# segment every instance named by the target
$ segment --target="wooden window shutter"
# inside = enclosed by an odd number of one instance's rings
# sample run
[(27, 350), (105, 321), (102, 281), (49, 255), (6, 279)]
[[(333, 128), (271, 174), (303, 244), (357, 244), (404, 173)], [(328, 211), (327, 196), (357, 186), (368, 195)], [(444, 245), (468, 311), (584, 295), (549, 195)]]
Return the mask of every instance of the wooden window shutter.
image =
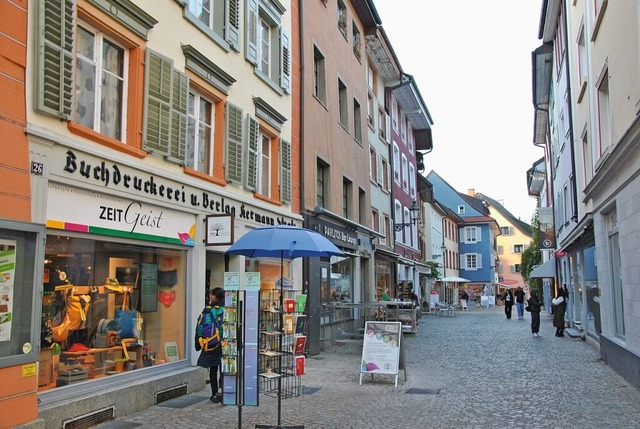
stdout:
[(466, 269), (466, 254), (460, 254), (460, 269)]
[(243, 110), (237, 106), (227, 102), (226, 107), (226, 158), (225, 179), (229, 182), (242, 183), (243, 154), (242, 140), (243, 130)]
[(225, 10), (227, 11), (226, 17), (225, 30), (226, 34), (225, 35), (226, 40), (230, 45), (233, 49), (239, 52), (240, 47), (239, 44), (240, 21), (239, 10), (239, 0), (226, 0)]
[(287, 93), (291, 94), (291, 62), (289, 41), (289, 37), (285, 30), (281, 26), (279, 30), (280, 44), (280, 85), (283, 90)]
[(280, 189), (280, 198), (283, 203), (291, 203), (291, 192), (292, 188), (291, 177), (291, 143), (285, 140), (280, 139)]
[(171, 134), (169, 155), (166, 158), (181, 165), (185, 164), (186, 143), (187, 129), (187, 109), (189, 85), (189, 79), (187, 75), (177, 70), (173, 70), (172, 106), (171, 117)]
[(245, 58), (255, 66), (258, 64), (258, 46), (257, 42), (258, 38), (258, 24), (259, 20), (257, 0), (247, 0), (246, 18), (245, 39)]
[(376, 182), (381, 185), (383, 184), (382, 161), (382, 157), (381, 154), (377, 153), (376, 154)]
[(76, 13), (75, 0), (37, 1), (39, 47), (36, 76), (37, 82), (35, 107), (40, 111), (70, 121), (72, 117), (74, 88), (75, 38)]
[(476, 263), (477, 269), (481, 269), (482, 267), (482, 254), (478, 254), (480, 253), (476, 254)]
[(255, 191), (257, 184), (258, 149), (259, 139), (259, 124), (257, 120), (250, 115), (247, 115), (247, 133), (246, 156), (246, 165), (245, 186), (248, 190)]
[(476, 229), (476, 242), (481, 242), (482, 240), (482, 228), (480, 227), (475, 227)]
[(172, 90), (173, 68), (173, 61), (147, 48), (146, 53), (145, 86), (145, 117), (143, 135), (143, 149), (168, 156), (169, 152), (171, 134)]

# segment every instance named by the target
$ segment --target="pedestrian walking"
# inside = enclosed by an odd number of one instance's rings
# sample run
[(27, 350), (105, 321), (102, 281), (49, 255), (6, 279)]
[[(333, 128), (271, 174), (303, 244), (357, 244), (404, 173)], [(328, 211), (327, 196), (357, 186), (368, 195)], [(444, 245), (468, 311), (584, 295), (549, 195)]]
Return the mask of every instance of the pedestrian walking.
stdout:
[[(209, 369), (209, 376), (212, 394), (210, 400), (215, 403), (221, 402), (222, 398), (221, 392), (219, 392), (223, 384), (223, 377), (221, 369), (222, 353), (222, 349), (220, 342), (224, 308), (224, 288), (216, 287), (210, 292), (210, 305), (205, 307), (199, 317), (196, 327), (195, 349), (201, 352), (197, 362), (197, 366)], [(217, 340), (214, 338), (217, 334)]]
[(540, 337), (539, 332), (540, 324), (540, 320), (541, 304), (538, 298), (536, 290), (532, 290), (530, 294), (531, 296), (527, 301), (527, 305), (526, 310), (531, 313), (531, 330), (533, 337), (537, 338)]
[(510, 289), (507, 289), (503, 296), (502, 295), (502, 299), (504, 303), (504, 312), (505, 310), (506, 319), (511, 319), (512, 313), (512, 307), (514, 303), (514, 298), (513, 294)]
[(459, 295), (459, 298), (462, 310), (464, 311), (468, 311), (468, 302), (469, 296), (465, 290), (462, 290)]
[(552, 299), (553, 311), (553, 325), (556, 329), (555, 337), (564, 337), (565, 320), (564, 320), (566, 309), (567, 302), (565, 294), (563, 288), (560, 288), (557, 293), (556, 298)]
[(515, 303), (517, 311), (518, 316), (518, 320), (523, 320), (524, 318), (524, 309), (525, 293), (522, 287), (518, 286), (514, 294), (515, 296)]

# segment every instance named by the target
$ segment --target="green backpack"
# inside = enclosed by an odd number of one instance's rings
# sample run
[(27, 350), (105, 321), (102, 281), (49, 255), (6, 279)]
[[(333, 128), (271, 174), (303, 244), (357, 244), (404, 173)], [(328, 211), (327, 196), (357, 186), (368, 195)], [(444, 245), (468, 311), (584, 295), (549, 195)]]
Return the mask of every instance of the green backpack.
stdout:
[(199, 321), (196, 327), (196, 350), (211, 351), (220, 346), (221, 339), (220, 330), (222, 322), (223, 309), (220, 307), (205, 307), (200, 316)]

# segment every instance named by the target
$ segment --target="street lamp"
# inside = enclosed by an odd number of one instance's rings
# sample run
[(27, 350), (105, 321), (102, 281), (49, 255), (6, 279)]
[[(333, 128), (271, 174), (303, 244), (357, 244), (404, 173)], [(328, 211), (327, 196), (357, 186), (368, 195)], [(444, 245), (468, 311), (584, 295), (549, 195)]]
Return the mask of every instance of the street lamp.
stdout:
[(395, 231), (398, 232), (402, 231), (403, 229), (411, 224), (415, 225), (418, 219), (419, 210), (420, 210), (417, 204), (416, 200), (413, 200), (413, 204), (412, 205), (409, 209), (410, 213), (410, 222), (402, 223), (395, 223), (394, 226)]

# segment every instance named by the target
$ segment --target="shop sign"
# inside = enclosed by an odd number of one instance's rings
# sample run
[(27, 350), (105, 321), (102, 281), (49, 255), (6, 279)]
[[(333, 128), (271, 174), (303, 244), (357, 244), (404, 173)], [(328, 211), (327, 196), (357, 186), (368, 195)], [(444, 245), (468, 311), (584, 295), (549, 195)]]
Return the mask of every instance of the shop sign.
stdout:
[(546, 250), (553, 249), (556, 247), (555, 231), (553, 213), (553, 208), (549, 207), (541, 207), (537, 209), (538, 222), (540, 231), (538, 239), (538, 245), (541, 250), (546, 249)]
[(358, 239), (356, 233), (338, 225), (315, 218), (311, 220), (311, 229), (312, 229), (329, 239), (338, 246), (346, 247), (354, 249), (358, 247)]
[(57, 175), (87, 184), (100, 186), (107, 190), (116, 190), (147, 198), (155, 200), (161, 205), (171, 204), (175, 206), (180, 206), (190, 209), (199, 209), (211, 214), (229, 214), (234, 217), (264, 225), (296, 225), (292, 219), (281, 216), (276, 216), (271, 212), (203, 190), (186, 186), (184, 184), (163, 179), (151, 174), (128, 168), (111, 161), (106, 161), (89, 155), (66, 150), (63, 159), (59, 159), (63, 154), (54, 151), (54, 160), (59, 162), (63, 170)]
[(194, 215), (149, 204), (76, 188), (50, 183), (47, 195), (47, 227), (57, 229), (133, 239), (191, 246), (195, 246), (195, 219)]

